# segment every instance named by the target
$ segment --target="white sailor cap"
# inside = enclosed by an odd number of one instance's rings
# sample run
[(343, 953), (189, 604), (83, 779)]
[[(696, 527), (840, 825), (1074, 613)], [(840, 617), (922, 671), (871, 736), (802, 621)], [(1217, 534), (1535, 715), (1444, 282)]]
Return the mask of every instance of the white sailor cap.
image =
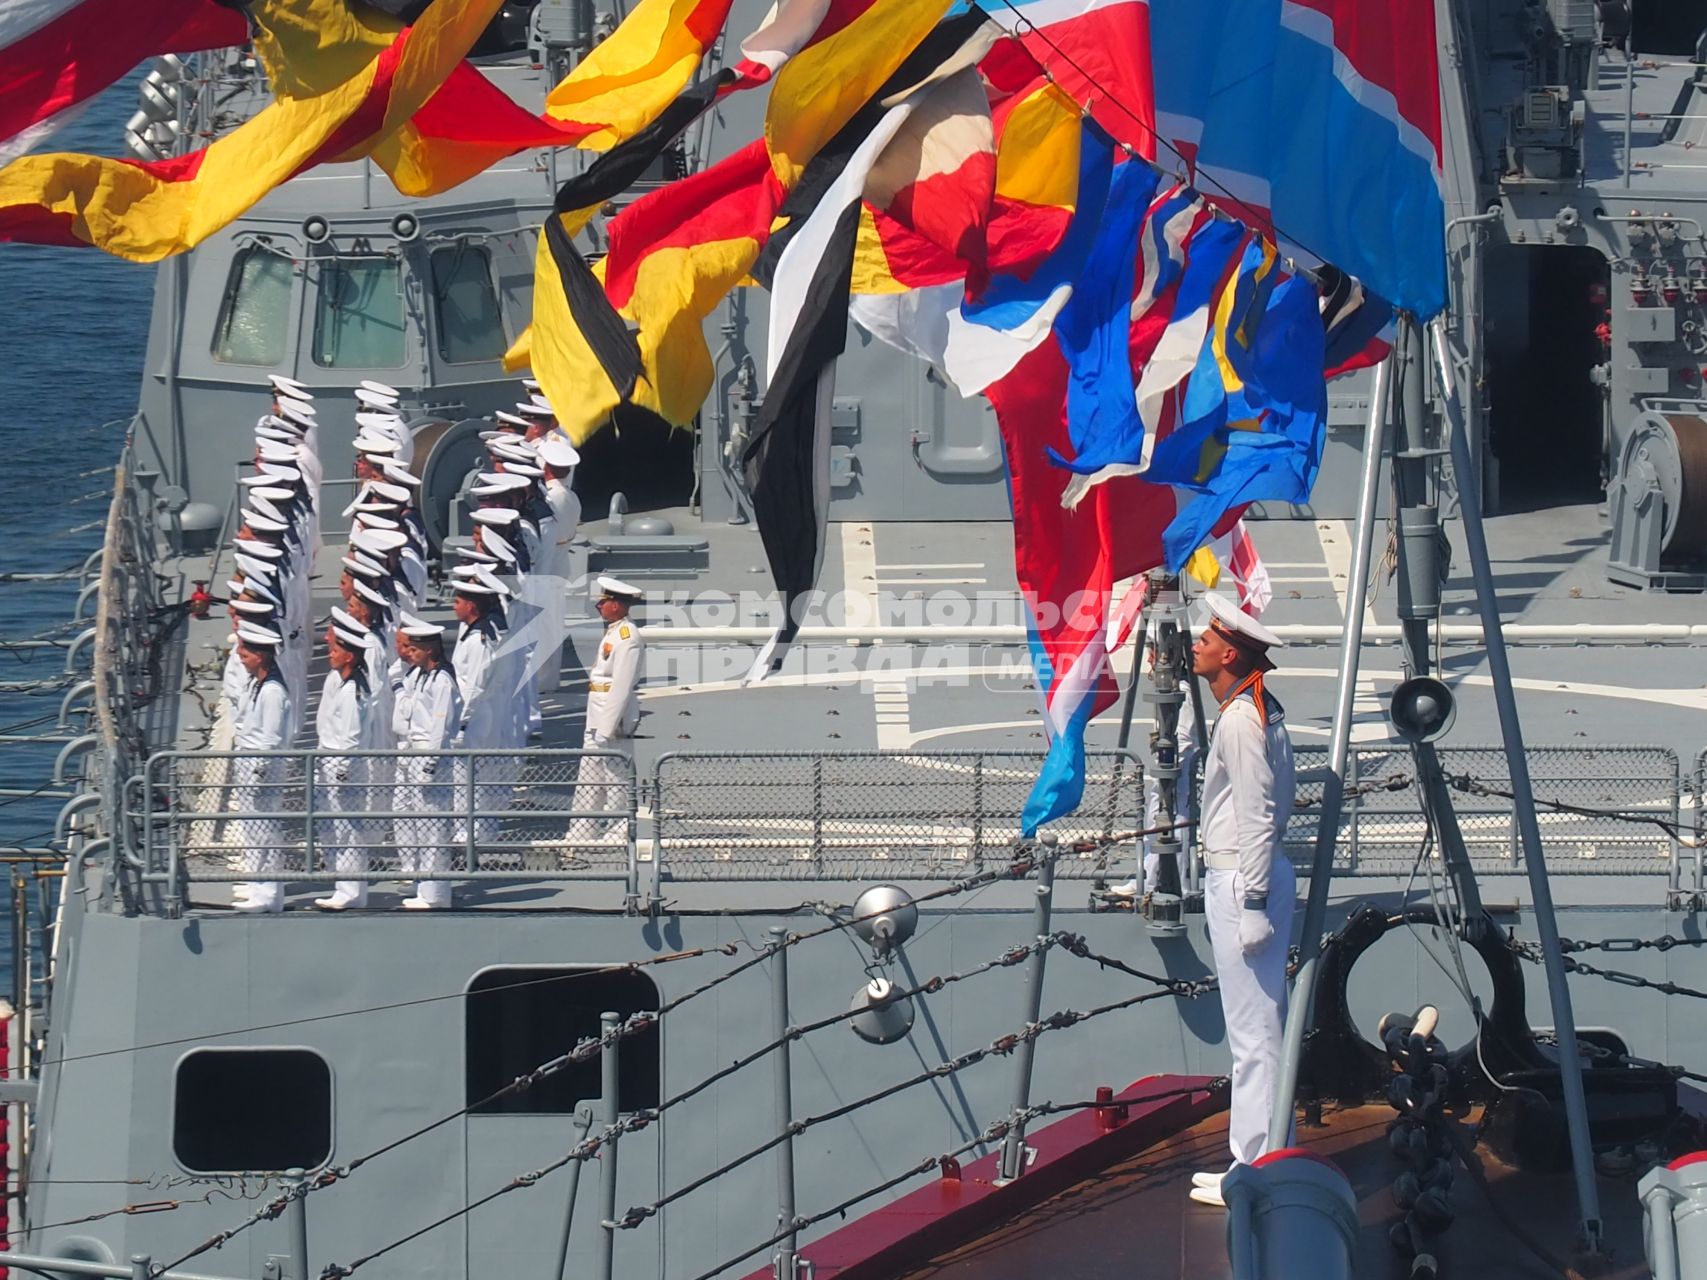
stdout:
[(1199, 596), (1199, 602), (1208, 611), (1205, 626), (1248, 655), (1261, 671), (1272, 670), (1275, 665), (1267, 655), (1268, 650), (1283, 647), (1283, 641), (1269, 629), (1241, 609), (1231, 600), (1220, 593), (1209, 591)]
[(400, 390), (387, 384), (373, 380), (365, 379), (358, 384), (360, 389), (374, 394), (388, 397), (394, 400), (399, 399), (401, 395)]
[(471, 517), (475, 522), (489, 526), (506, 526), (519, 520), (520, 513), (511, 508), (501, 507), (484, 507), (471, 512)]
[(275, 566), (260, 558), (248, 555), (240, 551), (232, 557), (236, 566), (249, 581), (269, 580), (276, 576), (277, 570)]
[(251, 647), (273, 647), (282, 643), (282, 638), (277, 630), (245, 621), (238, 624), (236, 631), (239, 641)]
[(488, 526), (482, 536), (485, 547), (492, 554), (497, 557), (498, 561), (507, 564), (514, 564), (517, 559), (515, 551), (508, 541), (493, 528)]
[(263, 460), (287, 463), (298, 458), (298, 446), (284, 443), (265, 438), (257, 438), (257, 455)]
[(516, 408), (519, 414), (535, 419), (551, 418), (555, 416), (554, 412), (549, 404), (539, 399), (535, 399), (524, 402), (518, 402)]
[(536, 454), (541, 461), (554, 469), (565, 470), (577, 466), (581, 458), (572, 443), (562, 433), (552, 433), (540, 439), (536, 444)]
[(414, 488), (419, 488), (421, 484), (420, 479), (411, 473), (408, 468), (401, 460), (387, 457), (380, 459), (380, 464), (388, 479), (398, 484)]
[(280, 374), (268, 374), (268, 380), (275, 391), (280, 391), (306, 400), (314, 398), (312, 393), (306, 385), (296, 379)]
[(373, 492), (395, 504), (404, 504), (409, 502), (412, 496), (410, 490), (405, 486), (385, 481), (374, 481), (370, 486)]
[(358, 632), (334, 624), (330, 629), (331, 633), (347, 648), (358, 655), (366, 652), (370, 633), (364, 629)]
[(245, 580), (234, 588), (238, 594), (252, 594), (275, 606), (281, 605), (280, 599), (260, 575), (252, 575), (245, 573)]
[(512, 594), (510, 588), (495, 575), (488, 564), (468, 564), (454, 567), (451, 572), (459, 580), (480, 583), (492, 593), (506, 598)]
[(264, 532), (281, 533), (286, 531), (291, 527), (288, 523), (280, 519), (273, 518), (252, 510), (245, 510), (243, 517), (245, 523), (252, 529)]
[[(281, 521), (285, 520), (285, 516), (274, 504), (271, 500), (259, 492), (250, 491), (248, 509), (270, 519)], [(287, 500), (290, 496), (287, 490), (285, 495)]]
[(408, 541), (404, 534), (395, 530), (379, 528), (360, 527), (351, 531), (351, 543), (362, 550), (383, 558), (390, 550), (401, 548)]
[(355, 592), (377, 606), (388, 607), (391, 603), (387, 596), (380, 590), (372, 586), (364, 578), (357, 577), (352, 579), (352, 585)]
[(340, 626), (352, 631), (366, 633), (369, 629), (340, 606), (333, 606), (329, 616), (330, 622), (334, 625)]
[(372, 435), (364, 433), (357, 435), (353, 441), (356, 452), (367, 454), (385, 455), (394, 454), (400, 449), (400, 442), (393, 436), (386, 434)]
[(406, 611), (401, 611), (399, 617), (399, 631), (414, 638), (442, 638), (444, 629), (440, 624), (430, 622)]
[(496, 411), (493, 415), (493, 419), (500, 424), (505, 424), (525, 430), (530, 424), (526, 419), (516, 414), (503, 411)]
[(341, 562), (353, 577), (363, 577), (371, 579), (377, 579), (384, 576), (386, 572), (383, 567), (375, 564), (358, 553), (354, 555), (341, 557)]
[(288, 396), (278, 397), (279, 412), (276, 416), (290, 423), (294, 423), (306, 430), (317, 425), (317, 408), (306, 400)]
[(362, 527), (382, 531), (400, 530), (399, 522), (387, 516), (378, 514), (376, 510), (390, 510), (389, 506), (382, 504), (375, 510), (369, 510), (376, 504), (362, 504), (362, 508), (355, 518), (355, 523)]
[(384, 410), (395, 410), (398, 404), (398, 400), (396, 396), (379, 393), (363, 387), (355, 390), (354, 395), (359, 404), (371, 409)]
[(250, 601), (238, 599), (230, 602), (232, 608), (243, 614), (269, 618), (275, 613), (276, 607), (274, 603), (265, 601)]
[(284, 553), (282, 548), (248, 538), (239, 537), (233, 540), (233, 546), (238, 550), (248, 555), (268, 560), (277, 560), (282, 558)]
[(644, 598), (644, 591), (613, 577), (601, 575), (596, 579), (596, 583), (603, 597), (631, 601), (638, 601)]

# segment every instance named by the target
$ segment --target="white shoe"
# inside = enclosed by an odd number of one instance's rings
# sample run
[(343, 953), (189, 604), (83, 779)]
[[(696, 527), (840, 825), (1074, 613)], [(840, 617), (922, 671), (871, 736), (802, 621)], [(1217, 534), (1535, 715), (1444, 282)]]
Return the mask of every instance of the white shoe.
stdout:
[(1194, 1202), (1220, 1208), (1225, 1208), (1225, 1202), (1218, 1185), (1213, 1187), (1195, 1186), (1189, 1193), (1189, 1199)]
[(1194, 1188), (1212, 1188), (1218, 1190), (1226, 1172), (1210, 1172), (1200, 1171), (1193, 1173), (1191, 1181)]
[(353, 896), (335, 892), (328, 897), (315, 899), (312, 904), (315, 909), (334, 912), (350, 909), (366, 909), (367, 903), (365, 895)]
[(233, 910), (241, 913), (252, 914), (274, 914), (281, 913), (285, 907), (282, 897), (271, 899), (258, 899), (249, 898), (233, 904)]
[(402, 900), (401, 906), (407, 910), (440, 910), (447, 909), (452, 905), (448, 902), (433, 902), (415, 895)]
[(231, 885), (234, 899), (243, 899), (252, 895), (254, 887), (252, 883), (246, 882), (236, 882)]
[(1139, 887), (1137, 879), (1133, 879), (1119, 885), (1111, 886), (1105, 891), (1106, 895), (1112, 897), (1135, 898), (1139, 895)]

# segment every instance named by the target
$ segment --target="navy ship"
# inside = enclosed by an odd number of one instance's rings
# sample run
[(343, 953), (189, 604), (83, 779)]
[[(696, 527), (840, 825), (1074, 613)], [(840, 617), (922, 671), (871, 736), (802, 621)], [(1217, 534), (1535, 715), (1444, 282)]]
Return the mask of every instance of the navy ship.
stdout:
[[(1089, 728), (1089, 782), (1079, 811), (1025, 840), (1019, 818), (1046, 746), (1014, 572), (1000, 441), (989, 408), (854, 328), (837, 374), (830, 537), (820, 586), (851, 606), (808, 628), (776, 676), (743, 683), (775, 616), (739, 457), (764, 393), (765, 296), (739, 289), (711, 324), (717, 384), (692, 431), (630, 413), (582, 449), (563, 665), (536, 743), (503, 755), (510, 800), (489, 814), (465, 791), (451, 911), (407, 912), (395, 840), (373, 841), (364, 911), (307, 910), (333, 879), (309, 732), (276, 757), (286, 910), (260, 916), (233, 911), (245, 808), (216, 731), (238, 490), (275, 374), (314, 392), (325, 475), (312, 616), (335, 605), (362, 384), (397, 389), (435, 566), (426, 613), (447, 617), (450, 552), (468, 544), (485, 431), (524, 394), (500, 359), (528, 322), (538, 228), (573, 155), (517, 157), (432, 200), (402, 200), (367, 162), (327, 166), (289, 182), (223, 232), (158, 271), (139, 406), (125, 433), (101, 554), (67, 579), (82, 628), (64, 645), (63, 810), (51, 839), (18, 854), (49, 871), (40, 918), (18, 928), (8, 1071), (7, 1265), (42, 1275), (550, 1277), (1288, 1275), (1250, 1252), (1251, 1222), (1186, 1201), (1189, 1172), (1224, 1161), (1227, 1046), (1191, 849), (1173, 891), (1136, 903), (1111, 889), (1141, 872), (1147, 771), (1174, 804), (1176, 732), (1192, 701), (1168, 652), (1185, 619), (1161, 582), (1144, 633), (1165, 640), (1156, 670), (1118, 655), (1126, 699)], [(1327, 1275), (1694, 1275), (1684, 1250), (1707, 1062), (1701, 835), (1707, 563), (1707, 191), (1692, 149), (1706, 119), (1707, 10), (1702, 5), (1440, 0), (1451, 308), (1437, 326), (1405, 329), (1384, 366), (1333, 383), (1325, 463), (1310, 506), (1255, 510), (1303, 786), (1288, 837), (1302, 900), (1288, 1071), (1296, 1074), (1298, 1145), (1336, 1161), (1356, 1199), (1305, 1240)], [(598, 838), (574, 839), (599, 574), (639, 586), (646, 651), (636, 755)], [(268, 98), (255, 64), (235, 51), (154, 68), (127, 143), (141, 156), (244, 118)], [(512, 5), (474, 61), (530, 108), (600, 22), (587, 4)], [(732, 100), (646, 181), (700, 168), (755, 131), (763, 103)], [(207, 97), (159, 87), (220, 81), (220, 119), (188, 118)]]

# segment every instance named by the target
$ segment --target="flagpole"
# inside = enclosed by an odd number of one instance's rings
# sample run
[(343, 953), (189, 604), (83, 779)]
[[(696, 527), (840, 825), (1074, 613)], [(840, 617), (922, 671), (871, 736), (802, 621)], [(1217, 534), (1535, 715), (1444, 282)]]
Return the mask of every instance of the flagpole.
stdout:
[(1365, 602), (1386, 436), (1392, 360), (1390, 355), (1376, 365), (1365, 440), (1356, 529), (1347, 584), (1345, 630), (1338, 668), (1328, 776), (1324, 786), (1300, 944), (1300, 960), (1287, 1013), (1284, 1042), (1268, 1134), (1268, 1150), (1284, 1148), (1290, 1141), (1303, 1038), (1309, 1022), (1341, 813), (1351, 725), (1365, 614)]

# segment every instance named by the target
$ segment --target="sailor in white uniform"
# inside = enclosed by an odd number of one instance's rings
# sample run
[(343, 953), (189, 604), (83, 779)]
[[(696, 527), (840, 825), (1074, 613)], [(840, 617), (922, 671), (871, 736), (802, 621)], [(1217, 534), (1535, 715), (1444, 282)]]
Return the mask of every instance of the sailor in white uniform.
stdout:
[[(420, 910), (449, 908), (452, 888), (445, 881), (427, 878), (449, 871), (453, 822), (452, 766), (449, 757), (428, 754), (398, 760), (395, 811), (412, 816), (396, 819), (401, 874), (416, 878), (415, 895), (404, 900), (405, 909)], [(444, 652), (442, 627), (403, 612), (397, 630), (398, 651), (409, 669), (394, 704), (393, 727), (400, 749), (434, 754), (449, 748), (462, 723), (463, 707), (456, 680)]]
[[(249, 679), (239, 704), (234, 736), (234, 750), (239, 753), (276, 751), (287, 747), (293, 715), (288, 692), (277, 668), (276, 653), (282, 639), (277, 631), (245, 620), (237, 625), (238, 652)], [(240, 754), (234, 760), (231, 808), (240, 812), (280, 812), (283, 808), (283, 759)], [(283, 862), (281, 819), (252, 817), (235, 821), (245, 872), (262, 875), (279, 870)], [(280, 882), (252, 882), (248, 896), (234, 901), (235, 910), (250, 913), (276, 913), (283, 910), (283, 888)]]
[(576, 536), (581, 515), (581, 502), (572, 487), (574, 470), (579, 461), (578, 453), (564, 434), (554, 432), (539, 440), (536, 451), (543, 471), (545, 500), (552, 512), (552, 533), (549, 541), (542, 536), (542, 556), (545, 562), (539, 576), (547, 588), (540, 603), (545, 611), (539, 646), (547, 651), (540, 666), (538, 689), (545, 693), (559, 688), (562, 662), (562, 646), (566, 636), (565, 621), (566, 594), (571, 562), (571, 546)]
[[(632, 776), (633, 737), (639, 721), (638, 686), (642, 674), (644, 641), (628, 613), (643, 597), (641, 590), (617, 579), (603, 575), (596, 580), (602, 594), (597, 608), (606, 625), (589, 677), (589, 690), (582, 749), (618, 753), (630, 762), (625, 770), (607, 754), (581, 757), (574, 800), (576, 811), (619, 812), (629, 805), (628, 785)], [(570, 826), (569, 839), (572, 844), (600, 841), (613, 818), (577, 817)]]
[[(375, 699), (365, 663), (369, 633), (344, 611), (337, 610), (326, 634), (329, 668), (316, 713), (317, 746), (324, 752), (363, 752), (375, 749)], [(360, 875), (368, 870), (369, 826), (359, 816), (373, 807), (370, 783), (371, 757), (333, 754), (320, 757), (316, 763), (316, 810), (331, 815), (316, 831), (324, 832), (322, 850), (326, 865), (338, 876)], [(368, 887), (364, 879), (338, 879), (331, 896), (314, 900), (314, 908), (331, 911), (366, 907)]]
[[(1286, 966), (1295, 895), (1294, 871), (1282, 848), (1282, 837), (1293, 808), (1295, 788), (1293, 752), (1280, 703), (1264, 686), (1264, 675), (1275, 667), (1267, 653), (1282, 644), (1274, 634), (1221, 595), (1205, 593), (1208, 618), (1193, 648), (1194, 672), (1204, 678), (1220, 709), (1205, 755), (1198, 834), (1206, 870), (1205, 907), (1232, 1059), (1229, 1141), (1234, 1162), (1248, 1165), (1264, 1154), (1283, 1039), (1286, 999)], [(1191, 1199), (1221, 1205), (1218, 1171), (1195, 1174)]]
[[(462, 717), (454, 745), (471, 750), (493, 753), (513, 744), (506, 741), (512, 720), (511, 691), (503, 686), (508, 663), (498, 656), (504, 637), (499, 587), (478, 577), (457, 575), (454, 582), (453, 609), (459, 625), (452, 661), (462, 705)], [(470, 766), (474, 771), (476, 809), (498, 809), (505, 807), (509, 795), (506, 759), (491, 754), (456, 760), (457, 804), (461, 809)], [(475, 840), (488, 843), (496, 838), (501, 820), (495, 817), (480, 817), (475, 822)], [(467, 840), (467, 829), (460, 821), (456, 833), (459, 842)]]

